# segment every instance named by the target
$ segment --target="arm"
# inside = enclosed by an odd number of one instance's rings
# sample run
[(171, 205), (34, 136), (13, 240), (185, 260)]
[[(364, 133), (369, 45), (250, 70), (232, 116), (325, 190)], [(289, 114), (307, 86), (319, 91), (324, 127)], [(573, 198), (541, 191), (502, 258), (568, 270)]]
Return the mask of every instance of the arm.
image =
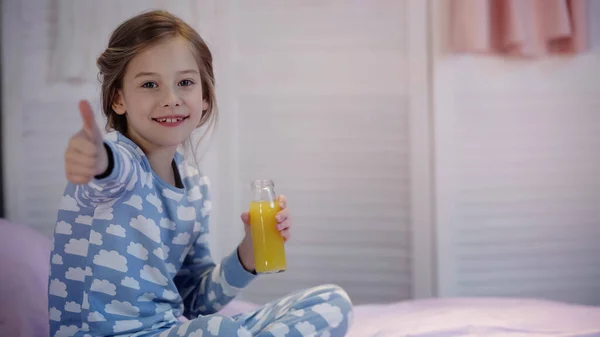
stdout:
[(83, 121), (83, 128), (70, 139), (65, 155), (65, 169), (68, 180), (75, 185), (75, 196), (81, 205), (91, 205), (102, 202), (109, 202), (117, 197), (129, 186), (137, 181), (137, 177), (134, 173), (135, 163), (132, 153), (123, 147), (108, 141), (104, 141), (101, 133), (94, 120), (94, 116), (89, 103), (82, 101), (79, 106), (80, 113)]
[(174, 281), (183, 299), (185, 309), (183, 314), (187, 317), (195, 317), (199, 315), (206, 315), (215, 313), (228, 303), (257, 276), (245, 270), (239, 260), (237, 249), (231, 254), (223, 259), (220, 264), (215, 264), (210, 255), (207, 239), (208, 232), (203, 232), (196, 241), (190, 253), (186, 258)]
[(136, 160), (131, 152), (118, 144), (105, 140), (103, 143), (103, 147), (102, 151), (105, 151), (108, 158), (108, 164), (106, 170), (102, 173), (93, 177), (88, 184), (80, 184), (76, 186), (76, 195), (83, 204), (96, 203), (109, 202), (119, 197), (129, 186), (133, 186), (138, 180), (138, 176), (139, 170), (135, 169), (138, 167)]

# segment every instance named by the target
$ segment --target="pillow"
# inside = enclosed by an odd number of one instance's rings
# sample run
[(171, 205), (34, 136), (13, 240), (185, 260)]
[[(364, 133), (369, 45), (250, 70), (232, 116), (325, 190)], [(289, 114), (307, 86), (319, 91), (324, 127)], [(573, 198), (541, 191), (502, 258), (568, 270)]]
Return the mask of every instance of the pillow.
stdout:
[(23, 337), (45, 337), (49, 335), (47, 289), (49, 269), (49, 257), (51, 249), (51, 240), (31, 228), (0, 219), (0, 336)]

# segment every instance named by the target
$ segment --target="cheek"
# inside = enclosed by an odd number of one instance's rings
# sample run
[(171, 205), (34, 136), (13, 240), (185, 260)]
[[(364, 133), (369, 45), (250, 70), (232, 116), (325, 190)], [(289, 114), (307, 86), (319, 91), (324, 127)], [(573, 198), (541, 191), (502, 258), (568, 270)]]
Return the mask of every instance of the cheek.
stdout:
[(198, 93), (193, 93), (195, 94), (190, 93), (189, 95), (186, 95), (185, 100), (186, 105), (187, 105), (193, 114), (198, 115), (198, 119), (202, 114), (202, 111), (206, 109), (207, 105), (208, 104), (204, 104), (204, 102), (202, 98), (202, 95)]
[(128, 101), (127, 107), (133, 107), (127, 111), (128, 117), (137, 120), (144, 119), (148, 119), (154, 105), (156, 105), (156, 101), (157, 97), (150, 95), (132, 95)]

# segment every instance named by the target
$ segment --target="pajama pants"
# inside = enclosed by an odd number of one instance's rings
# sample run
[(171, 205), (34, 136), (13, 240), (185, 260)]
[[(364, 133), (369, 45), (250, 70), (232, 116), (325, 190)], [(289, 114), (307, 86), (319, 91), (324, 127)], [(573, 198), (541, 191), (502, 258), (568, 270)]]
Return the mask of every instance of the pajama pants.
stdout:
[(151, 334), (149, 337), (259, 337), (309, 337), (344, 337), (352, 322), (352, 305), (348, 296), (341, 288), (333, 285), (325, 285), (298, 292), (270, 303), (250, 312), (230, 317), (217, 314), (199, 317), (184, 323), (179, 323), (163, 331)]

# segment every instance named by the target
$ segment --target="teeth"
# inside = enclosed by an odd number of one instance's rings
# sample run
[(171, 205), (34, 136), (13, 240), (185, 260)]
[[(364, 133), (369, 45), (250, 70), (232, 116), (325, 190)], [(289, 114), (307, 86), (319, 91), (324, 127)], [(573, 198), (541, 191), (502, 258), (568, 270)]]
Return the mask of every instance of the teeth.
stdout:
[(166, 123), (174, 123), (182, 121), (185, 118), (159, 118), (161, 119), (156, 119), (156, 121)]

